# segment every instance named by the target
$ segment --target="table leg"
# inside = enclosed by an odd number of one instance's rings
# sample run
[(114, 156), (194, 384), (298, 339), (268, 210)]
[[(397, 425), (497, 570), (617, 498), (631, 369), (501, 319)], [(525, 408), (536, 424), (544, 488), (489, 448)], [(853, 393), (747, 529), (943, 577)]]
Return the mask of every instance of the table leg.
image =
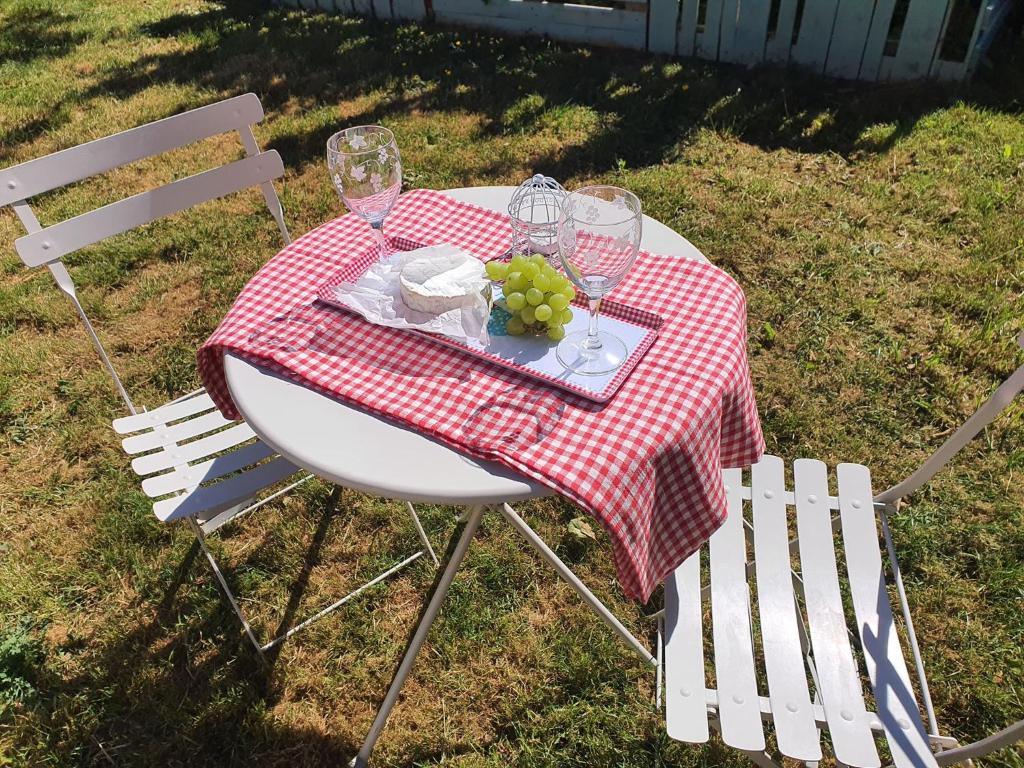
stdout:
[(552, 551), (535, 531), (507, 503), (500, 506), (500, 511), (518, 533), (528, 541), (558, 574), (565, 581), (576, 591), (596, 614), (635, 652), (646, 662), (657, 667), (657, 660), (603, 603), (600, 599), (596, 597), (566, 564)]
[(442, 574), (398, 668), (367, 736), (358, 754), (351, 764), (357, 768), (365, 768), (375, 744), (388, 719), (389, 715), (397, 700), (404, 683), (411, 671), (420, 650), (445, 598), (456, 573), (459, 569), (482, 518), (484, 507), (480, 506), (471, 509), (459, 539)]

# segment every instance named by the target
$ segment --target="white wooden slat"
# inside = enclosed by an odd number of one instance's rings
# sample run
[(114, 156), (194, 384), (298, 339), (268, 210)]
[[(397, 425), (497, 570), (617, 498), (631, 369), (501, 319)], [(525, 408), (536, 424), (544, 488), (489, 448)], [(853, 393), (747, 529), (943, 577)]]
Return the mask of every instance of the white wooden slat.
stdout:
[(700, 550), (692, 555), (670, 576), (665, 585), (665, 679), (666, 725), (668, 736), (677, 740), (692, 743), (703, 743), (709, 740), (709, 728), (705, 698), (705, 681), (700, 574)]
[(889, 79), (894, 80), (903, 80), (927, 76), (939, 41), (939, 37), (952, 0), (911, 0), (904, 23)]
[(861, 686), (848, 635), (839, 585), (830, 512), (824, 501), (828, 495), (826, 466), (818, 460), (801, 459), (794, 462), (794, 491), (796, 504), (800, 559), (805, 601), (814, 660), (818, 674), (819, 694), (827, 719), (837, 761), (858, 768), (877, 768), (881, 763), (871, 732)]
[(706, 10), (703, 30), (696, 33), (695, 38), (694, 55), (700, 58), (710, 60), (717, 60), (720, 30), (723, 7), (723, 0), (706, 0)]
[(484, 3), (479, 0), (433, 0), (434, 14), (436, 20), (457, 23), (467, 23), (467, 19), (474, 16), (513, 22), (544, 35), (546, 25), (557, 25), (569, 27), (579, 27), (582, 34), (592, 27), (611, 32), (620, 32), (632, 38), (639, 34), (640, 48), (647, 29), (647, 14), (643, 12), (568, 3), (540, 3), (521, 0), (504, 0), (500, 2)]
[(807, 672), (802, 651), (791, 569), (785, 491), (784, 462), (780, 457), (766, 455), (752, 467), (752, 492), (754, 552), (761, 634), (772, 710), (779, 750), (786, 756), (802, 761), (818, 761), (822, 756), (819, 736), (807, 682)]
[(984, 54), (990, 47), (1000, 32), (1007, 18), (1016, 4), (1011, 0), (992, 0), (984, 6), (984, 20), (980, 34), (969, 51), (967, 57), (967, 70), (966, 75), (970, 75), (976, 68)]
[(758, 0), (741, 0), (739, 7), (739, 14), (734, 35), (732, 60), (737, 63), (749, 65), (759, 64), (764, 60), (771, 3)]
[(259, 491), (284, 479), (298, 471), (296, 467), (285, 459), (279, 457), (252, 470), (229, 478), (213, 485), (201, 487), (190, 493), (172, 497), (158, 501), (153, 505), (154, 513), (160, 521), (167, 522), (198, 514), (207, 514), (211, 517), (218, 512), (253, 496)]
[(419, 20), (425, 18), (425, 8), (423, 0), (392, 0), (391, 9), (393, 18), (399, 20)]
[(728, 502), (728, 518), (710, 540), (710, 561), (714, 654), (719, 700), (719, 722), (723, 741), (734, 748), (757, 752), (765, 750), (765, 739), (761, 721), (753, 648), (749, 590), (746, 578), (746, 548), (740, 491), (742, 476), (739, 469), (726, 469), (723, 474)]
[(679, 0), (649, 0), (648, 35), (648, 46), (651, 53), (672, 54), (676, 53), (676, 24), (679, 11)]
[(263, 120), (264, 111), (256, 94), (249, 93), (192, 110), (42, 157), (0, 171), (0, 207), (31, 197), (138, 160), (184, 146), (207, 137), (230, 131)]
[(824, 70), (827, 54), (837, 10), (838, 0), (815, 0), (805, 3), (797, 40), (791, 52), (790, 61), (818, 73)]
[(719, 31), (719, 41), (718, 60), (724, 62), (735, 62), (737, 53), (734, 48), (738, 14), (740, 5), (739, 0), (722, 0), (722, 7)]
[(825, 70), (827, 75), (839, 78), (854, 79), (858, 77), (874, 10), (874, 3), (863, 0), (840, 0), (837, 12)]
[(699, 0), (681, 0), (681, 11), (680, 22), (677, 39), (678, 43), (677, 53), (681, 56), (693, 56), (697, 29), (697, 21), (699, 9)]
[(122, 442), (123, 449), (130, 455), (170, 445), (172, 443), (179, 443), (233, 423), (224, 417), (220, 412), (215, 410), (196, 417), (165, 428), (127, 437)]
[(840, 464), (837, 468), (843, 540), (853, 603), (866, 664), (874, 691), (877, 713), (885, 730), (895, 766), (899, 768), (924, 768), (936, 765), (924, 728), (897, 633), (886, 587), (874, 510), (870, 474), (865, 466), (854, 464)]
[(139, 476), (145, 476), (183, 464), (199, 460), (241, 444), (255, 437), (255, 433), (246, 423), (242, 422), (208, 436), (180, 445), (173, 445), (163, 450), (139, 456), (132, 461), (132, 468)]
[(117, 434), (127, 434), (147, 429), (153, 429), (190, 416), (210, 410), (216, 407), (209, 395), (204, 392), (200, 394), (175, 403), (164, 405), (149, 411), (115, 419), (112, 425)]
[(222, 455), (201, 463), (179, 468), (173, 471), (143, 480), (141, 489), (149, 496), (154, 498), (197, 486), (251, 466), (273, 455), (273, 449), (261, 442), (254, 442), (230, 453)]
[(876, 0), (875, 8), (864, 49), (859, 75), (859, 79), (869, 81), (878, 80), (896, 0)]
[(767, 41), (765, 53), (766, 60), (781, 63), (788, 63), (791, 47), (798, 0), (780, 0), (775, 32), (772, 38)]
[(202, 203), (281, 176), (285, 168), (277, 151), (269, 151), (182, 179), (110, 204), (17, 239), (14, 246), (27, 266), (37, 266), (52, 262), (85, 246)]

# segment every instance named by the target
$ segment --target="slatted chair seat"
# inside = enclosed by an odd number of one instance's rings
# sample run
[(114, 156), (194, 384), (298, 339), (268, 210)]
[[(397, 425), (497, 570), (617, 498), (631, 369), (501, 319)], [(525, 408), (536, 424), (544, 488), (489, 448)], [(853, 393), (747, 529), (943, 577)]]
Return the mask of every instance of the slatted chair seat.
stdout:
[[(822, 758), (822, 733), (827, 731), (835, 758), (842, 765), (873, 768), (883, 764), (876, 740), (884, 741), (892, 763), (899, 768), (923, 768), (937, 765), (908, 672), (887, 590), (869, 470), (859, 464), (840, 464), (837, 469), (838, 497), (830, 494), (827, 467), (820, 461), (804, 459), (793, 462), (793, 489), (786, 487), (783, 459), (769, 455), (751, 469), (751, 482), (744, 484), (740, 469), (725, 470), (729, 517), (708, 543), (710, 588), (702, 590), (699, 552), (686, 561), (666, 584), (665, 637), (665, 698), (668, 735), (684, 742), (705, 742), (709, 737), (709, 719), (726, 744), (747, 753), (757, 763), (767, 765), (765, 722), (772, 724), (779, 753), (811, 765)], [(701, 598), (710, 600), (716, 688), (706, 684)], [(793, 519), (798, 542), (790, 546)]]
[[(704, 548), (690, 557), (665, 582), (665, 608), (658, 618), (668, 736), (684, 742), (704, 743), (714, 727), (726, 744), (745, 753), (757, 766), (778, 766), (773, 753), (814, 766), (823, 758), (825, 737), (839, 766), (874, 768), (886, 761), (899, 768), (926, 768), (962, 763), (1024, 741), (1024, 719), (978, 741), (961, 746), (954, 738), (940, 735), (887, 517), (899, 503), (925, 485), (1024, 391), (1023, 364), (910, 476), (876, 496), (868, 468), (858, 464), (839, 464), (832, 495), (827, 466), (818, 460), (802, 459), (793, 462), (793, 488), (786, 486), (784, 460), (768, 455), (750, 469), (749, 483), (738, 468), (723, 471), (729, 517)], [(920, 698), (912, 685), (894, 615), (881, 554), (883, 540), (902, 620), (902, 631), (912, 653)], [(705, 602), (710, 603), (712, 664), (705, 664)], [(923, 726), (919, 700), (924, 702), (929, 730)], [(775, 747), (771, 750), (765, 723), (773, 731)], [(1016, 341), (1024, 349), (1023, 332)]]
[[(164, 523), (186, 517), (195, 517), (207, 535), (248, 505), (247, 512), (256, 508), (251, 501), (259, 492), (297, 473), (299, 469), (258, 439), (248, 424), (223, 418), (207, 392), (200, 390), (182, 399), (153, 410), (113, 420), (113, 428), (118, 434), (131, 435), (122, 441), (123, 450), (134, 457), (131, 466), (143, 478), (142, 489), (153, 501), (155, 516)], [(271, 500), (269, 496), (259, 500), (261, 505)], [(295, 484), (275, 493), (275, 498)]]

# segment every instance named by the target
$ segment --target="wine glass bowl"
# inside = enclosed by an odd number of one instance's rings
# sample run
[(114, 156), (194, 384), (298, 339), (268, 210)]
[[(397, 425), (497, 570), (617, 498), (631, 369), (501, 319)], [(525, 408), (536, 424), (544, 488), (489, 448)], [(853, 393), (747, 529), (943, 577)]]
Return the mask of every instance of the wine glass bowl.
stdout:
[(642, 230), (642, 211), (640, 202), (636, 195), (622, 188), (606, 185), (592, 185), (570, 193), (564, 202), (558, 225), (558, 250), (566, 275), (578, 289), (588, 297), (590, 308), (589, 329), (565, 336), (557, 349), (558, 359), (568, 370), (587, 375), (600, 375), (613, 371), (624, 363), (628, 355), (626, 344), (612, 334), (598, 330), (599, 302), (629, 273), (638, 253)]
[(385, 246), (382, 230), (383, 222), (393, 206), (401, 190), (402, 172), (400, 153), (393, 134), (389, 129), (374, 124), (347, 128), (332, 135), (327, 141), (327, 162), (332, 181), (340, 197), (347, 207), (370, 224), (383, 250)]

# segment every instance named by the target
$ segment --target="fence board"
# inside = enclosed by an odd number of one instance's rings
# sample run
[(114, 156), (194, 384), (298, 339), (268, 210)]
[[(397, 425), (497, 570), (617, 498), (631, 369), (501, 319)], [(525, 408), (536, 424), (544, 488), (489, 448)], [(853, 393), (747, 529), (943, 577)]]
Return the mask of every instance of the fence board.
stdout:
[(739, 7), (739, 15), (736, 26), (734, 41), (734, 52), (733, 61), (743, 64), (752, 65), (760, 63), (764, 60), (768, 25), (771, 7), (771, 3), (767, 0), (742, 0)]
[(817, 2), (805, 2), (797, 41), (791, 52), (790, 61), (820, 73), (824, 68), (837, 8), (837, 0), (821, 0)]
[(643, 48), (646, 34), (646, 19), (643, 13), (606, 8), (565, 4), (525, 2), (518, 0), (485, 3), (480, 0), (433, 0), (434, 15), (438, 21), (463, 24), (521, 34), (549, 35), (554, 38), (577, 42), (619, 45), (632, 48)]
[(649, 50), (655, 53), (672, 54), (676, 53), (677, 37), (676, 23), (679, 11), (679, 0), (650, 0), (650, 9), (648, 21), (648, 42)]
[(927, 76), (938, 45), (939, 38), (952, 0), (911, 0), (892, 67), (888, 75), (888, 79), (903, 80)]
[(721, 23), (723, 0), (706, 0), (706, 12), (703, 30), (699, 27), (695, 38), (694, 52), (697, 57), (712, 60), (718, 60), (720, 27)]
[(393, 19), (402, 20), (419, 20), (425, 18), (425, 10), (423, 0), (392, 0), (391, 5), (391, 14)]
[(825, 70), (826, 74), (835, 77), (849, 79), (857, 79), (874, 10), (874, 3), (863, 0), (841, 0), (837, 12)]
[(682, 0), (680, 22), (677, 39), (677, 53), (681, 56), (690, 56), (694, 55), (699, 7), (699, 0)]
[(767, 41), (765, 55), (766, 60), (774, 62), (787, 63), (790, 56), (798, 0), (781, 0), (777, 20), (774, 36)]
[(739, 51), (735, 49), (735, 38), (739, 8), (739, 0), (723, 0), (719, 33), (719, 39), (718, 60), (725, 62), (735, 62)]
[(1001, 27), (1005, 22), (1013, 6), (1012, 0), (993, 0), (986, 9), (985, 19), (982, 30), (975, 45), (968, 54), (966, 75), (969, 76), (973, 72), (981, 57), (988, 49), (997, 35)]
[(878, 80), (893, 13), (895, 9), (895, 0), (877, 0), (870, 27), (868, 33), (859, 74), (859, 79), (869, 81)]
[[(910, 0), (895, 55), (886, 55), (886, 45), (897, 0), (633, 0), (623, 9), (527, 0), (432, 0), (434, 15), (439, 21), (522, 35), (541, 35), (572, 42), (608, 45), (750, 65), (762, 62), (795, 63), (833, 77), (866, 80), (903, 80), (929, 76), (941, 79), (962, 79), (969, 76), (1013, 5), (1012, 0), (982, 0), (963, 62), (940, 59), (941, 47), (954, 0)], [(426, 0), (273, 0), (275, 5), (404, 20), (424, 19)], [(773, 3), (779, 2), (775, 28), (769, 36), (768, 24)], [(799, 29), (795, 30), (797, 10), (803, 6)], [(704, 11), (703, 23), (698, 23), (702, 6)]]
[[(976, 45), (989, 10), (992, 6), (986, 3), (981, 3), (978, 7), (971, 37), (963, 59), (959, 61), (942, 59), (941, 54), (942, 42), (937, 46), (936, 53), (930, 72), (930, 76), (942, 80), (953, 80), (963, 78), (966, 74), (968, 66), (968, 60)], [(948, 25), (948, 20), (942, 37), (944, 41)]]

